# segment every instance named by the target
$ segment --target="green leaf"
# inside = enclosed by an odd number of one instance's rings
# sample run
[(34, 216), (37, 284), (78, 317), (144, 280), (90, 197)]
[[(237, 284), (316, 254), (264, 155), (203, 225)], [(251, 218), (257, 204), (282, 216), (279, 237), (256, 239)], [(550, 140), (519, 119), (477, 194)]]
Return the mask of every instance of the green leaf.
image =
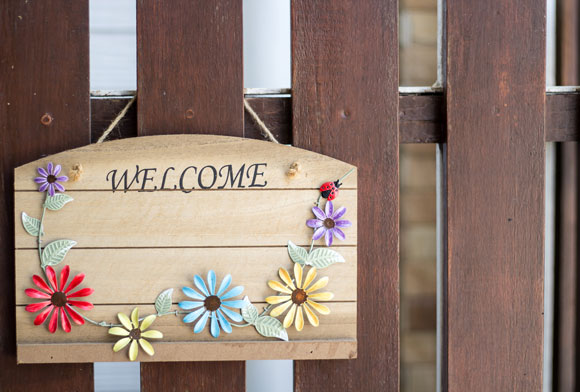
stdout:
[(306, 262), (306, 264), (314, 266), (318, 269), (322, 269), (327, 267), (335, 263), (345, 263), (345, 258), (337, 252), (331, 249), (327, 248), (317, 248), (310, 253)]
[(288, 342), (288, 335), (286, 331), (281, 322), (277, 319), (270, 316), (261, 316), (256, 320), (255, 327), (258, 332), (263, 336), (268, 337), (274, 337)]
[(155, 301), (155, 308), (158, 314), (165, 313), (169, 312), (171, 308), (172, 302), (172, 298), (173, 288), (170, 288), (165, 290), (160, 294), (159, 295)]
[(59, 264), (63, 260), (70, 249), (78, 243), (72, 240), (57, 240), (50, 243), (43, 249), (41, 259), (41, 265), (43, 268), (47, 266), (53, 266)]
[(74, 200), (73, 199), (73, 198), (65, 194), (56, 194), (53, 196), (48, 196), (45, 202), (44, 206), (50, 210), (57, 211), (55, 210), (60, 210), (64, 205)]
[[(29, 216), (24, 212), (22, 212), (21, 219), (22, 219), (22, 223), (26, 232), (32, 236), (38, 236), (39, 234), (40, 224), (40, 220), (33, 218)], [(44, 235), (44, 232), (41, 234)]]
[(304, 249), (296, 245), (292, 242), (288, 240), (288, 252), (291, 259), (295, 262), (301, 265), (305, 264), (308, 257), (308, 252)]
[(243, 298), (246, 304), (244, 308), (241, 311), (242, 316), (245, 321), (250, 324), (255, 324), (256, 321), (258, 317), (258, 311), (254, 305), (250, 302), (247, 296)]

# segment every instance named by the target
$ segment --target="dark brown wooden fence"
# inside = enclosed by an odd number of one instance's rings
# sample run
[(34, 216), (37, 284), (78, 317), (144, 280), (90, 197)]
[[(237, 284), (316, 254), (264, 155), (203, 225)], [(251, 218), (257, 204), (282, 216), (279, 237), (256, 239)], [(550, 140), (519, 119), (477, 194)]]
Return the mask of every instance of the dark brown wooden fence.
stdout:
[[(442, 382), (445, 391), (540, 391), (542, 383), (544, 193), (544, 141), (575, 141), (580, 139), (578, 128), (580, 97), (576, 92), (553, 94), (545, 93), (545, 0), (480, 1), (447, 0), (444, 16), (444, 88), (421, 94), (398, 94), (398, 5), (396, 0), (292, 0), (292, 98), (246, 97), (279, 140), (341, 159), (359, 166), (360, 216), (358, 291), (358, 360), (295, 362), (296, 391), (399, 390), (399, 159), (399, 143), (441, 143), (444, 185), (442, 215), (444, 262), (444, 306)], [(0, 9), (0, 147), (1, 200), (0, 217), (0, 390), (88, 391), (94, 387), (92, 365), (16, 365), (15, 348), (12, 181), (12, 168), (45, 155), (94, 142), (130, 98), (91, 99), (89, 89), (89, 53), (88, 0), (4, 1)], [(241, 0), (137, 0), (138, 103), (120, 124), (113, 138), (170, 133), (207, 133), (258, 138), (263, 137), (243, 112), (242, 11)], [(142, 390), (147, 391), (186, 390), (229, 391), (244, 390), (245, 366), (242, 362), (141, 364)]]

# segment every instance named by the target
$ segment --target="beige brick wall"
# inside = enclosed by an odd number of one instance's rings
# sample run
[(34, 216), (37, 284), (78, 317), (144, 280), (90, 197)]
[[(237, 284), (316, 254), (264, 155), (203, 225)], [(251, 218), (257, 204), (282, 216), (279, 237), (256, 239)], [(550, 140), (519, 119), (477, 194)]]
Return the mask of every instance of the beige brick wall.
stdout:
[[(402, 145), (400, 151), (401, 235), (400, 239), (401, 259), (401, 388), (403, 392), (435, 392), (436, 378), (436, 197), (435, 145)], [(436, 0), (401, 0), (400, 7), (400, 85), (405, 86), (431, 86), (436, 82), (437, 44), (437, 13)]]

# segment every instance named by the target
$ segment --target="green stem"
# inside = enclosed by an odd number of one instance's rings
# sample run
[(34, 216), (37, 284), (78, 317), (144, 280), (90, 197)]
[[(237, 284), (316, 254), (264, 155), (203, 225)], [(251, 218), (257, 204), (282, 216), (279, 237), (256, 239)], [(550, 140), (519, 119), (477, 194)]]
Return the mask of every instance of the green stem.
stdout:
[(272, 307), (273, 305), (270, 304), (268, 305), (264, 308), (262, 312), (259, 316), (263, 316), (263, 315), (267, 314)]
[(191, 312), (184, 311), (180, 311), (176, 310), (174, 311), (167, 312), (161, 313), (159, 313), (155, 314), (159, 317), (161, 317), (167, 315), (176, 315), (176, 316), (180, 314), (188, 314)]
[(120, 324), (116, 324), (108, 323), (104, 321), (98, 322), (91, 319), (79, 313), (84, 320), (88, 322), (97, 326), (105, 327), (109, 328), (114, 327), (122, 327), (122, 325)]
[(245, 323), (247, 324), (235, 324), (231, 323), (231, 325), (237, 327), (241, 328), (253, 325), (254, 324)]
[(346, 178), (353, 172), (355, 168), (350, 169), (345, 175), (343, 175), (338, 181), (339, 183), (343, 181)]
[[(124, 325), (120, 324), (117, 324), (109, 323), (105, 321), (98, 322), (91, 319), (79, 313), (84, 320), (94, 325), (104, 327), (110, 328), (113, 327), (121, 327)], [(158, 317), (162, 317), (168, 315), (172, 315), (187, 314), (190, 312), (184, 311), (180, 311), (177, 310), (173, 311), (154, 314)], [(139, 322), (143, 321), (147, 316), (146, 316), (139, 318)]]
[(37, 241), (38, 243), (38, 247), (39, 259), (43, 270), (45, 273), (45, 266), (42, 265), (42, 243), (43, 223), (46, 211), (46, 202), (48, 198), (48, 193), (47, 191), (45, 198), (45, 200), (43, 204), (43, 209), (39, 227), (38, 237)]
[[(323, 196), (319, 195), (315, 204), (316, 207), (319, 207), (321, 198)], [(308, 253), (312, 252), (314, 244), (314, 240), (312, 239), (311, 241), (310, 248)]]

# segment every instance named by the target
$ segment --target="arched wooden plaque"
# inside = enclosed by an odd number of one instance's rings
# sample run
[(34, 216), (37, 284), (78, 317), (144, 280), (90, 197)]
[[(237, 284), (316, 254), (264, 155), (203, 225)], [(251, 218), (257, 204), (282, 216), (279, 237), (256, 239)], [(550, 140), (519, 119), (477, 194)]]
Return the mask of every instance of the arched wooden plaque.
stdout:
[[(126, 139), (70, 150), (15, 168), (15, 265), (18, 362), (25, 363), (126, 361), (137, 332), (132, 330), (127, 346), (115, 353), (112, 346), (123, 337), (121, 327), (110, 331), (108, 324), (120, 324), (117, 313), (129, 315), (137, 306), (141, 316), (160, 314), (148, 329), (162, 332), (163, 338), (147, 338), (155, 352), (151, 357), (139, 346), (137, 361), (207, 361), (261, 359), (324, 359), (356, 357), (357, 287), (357, 174), (353, 166), (329, 157), (296, 148), (266, 142), (228, 137), (200, 135), (174, 135)], [(326, 246), (324, 236), (310, 245), (315, 229), (306, 225), (319, 225), (312, 209), (319, 197), (321, 185), (347, 175), (334, 201), (334, 217), (341, 206), (347, 213), (323, 224), (322, 232), (334, 224), (343, 227), (344, 239), (336, 232), (331, 247)], [(73, 166), (80, 164), (83, 168), (79, 180), (63, 182), (66, 191), (52, 198), (39, 191), (38, 168), (47, 168), (49, 162), (63, 166), (58, 176), (67, 175)], [(313, 264), (319, 267), (315, 278), (306, 289), (309, 307), (320, 324), (315, 328), (310, 322), (299, 290), (281, 282), (278, 268), (284, 268), (294, 278), (296, 262), (303, 266), (303, 283)], [(249, 302), (261, 313), (268, 297), (280, 295), (268, 285), (270, 280), (279, 282), (291, 293), (290, 308), (273, 319), (269, 312), (257, 318)], [(78, 273), (86, 275), (82, 283), (63, 297), (60, 281), (66, 265), (70, 270), (69, 283)], [(301, 332), (296, 329), (297, 314), (288, 328), (282, 324), (295, 302), (304, 320)], [(46, 280), (53, 270), (59, 286), (41, 289), (33, 280), (33, 274)], [(212, 270), (217, 280), (213, 294), (205, 295), (193, 281), (197, 274), (209, 288), (213, 279)], [(71, 332), (59, 317), (55, 333), (49, 332), (52, 314), (60, 311), (71, 324)], [(47, 206), (42, 223), (42, 250), (38, 249), (38, 228), (45, 202)], [(95, 291), (84, 297), (74, 299), (70, 294), (86, 287)], [(222, 279), (229, 274), (233, 278), (229, 288), (218, 294)], [(329, 277), (326, 287), (310, 292), (311, 287), (322, 277)], [(192, 299), (184, 294), (183, 287), (194, 288), (203, 299)], [(40, 326), (33, 322), (52, 305), (54, 309)], [(86, 321), (80, 326), (73, 321), (75, 310)], [(29, 305), (46, 301), (49, 305), (41, 310)], [(243, 292), (234, 289), (230, 299), (224, 296), (235, 286), (243, 286)], [(297, 173), (288, 173), (293, 163), (299, 163)], [(90, 302), (94, 307), (72, 302), (76, 300)], [(319, 205), (324, 211), (327, 200), (322, 198)]]

